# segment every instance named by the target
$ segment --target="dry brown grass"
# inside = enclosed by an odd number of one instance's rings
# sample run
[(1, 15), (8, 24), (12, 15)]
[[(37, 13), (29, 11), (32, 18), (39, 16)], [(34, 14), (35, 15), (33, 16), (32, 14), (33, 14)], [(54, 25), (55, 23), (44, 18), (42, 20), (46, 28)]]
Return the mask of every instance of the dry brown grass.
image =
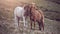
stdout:
[[(29, 0), (27, 1), (27, 0), (0, 0), (0, 34), (23, 34), (23, 32), (24, 30), (23, 30), (23, 23), (20, 23), (20, 27), (19, 28), (20, 28), (20, 30), (16, 30), (15, 26), (14, 26), (14, 21), (13, 21), (13, 11), (16, 6), (20, 6), (21, 4), (20, 1), (22, 1), (22, 2), (27, 2), (28, 3), (29, 2), (30, 4), (31, 0)], [(60, 34), (60, 23), (56, 21), (45, 18), (45, 21), (44, 24), (45, 24), (45, 31), (44, 32), (45, 32), (45, 34), (52, 34), (53, 33), (53, 34)], [(48, 10), (57, 10), (57, 11), (60, 11), (59, 8), (60, 8), (60, 5), (57, 4), (55, 5), (55, 3), (52, 2), (46, 1), (45, 0), (40, 0), (38, 1), (38, 0), (36, 0), (37, 4), (39, 7), (42, 6), (43, 8), (42, 9), (44, 9), (47, 8)], [(36, 22), (36, 27), (35, 28), (36, 28), (36, 30), (32, 30), (30, 29), (30, 21), (28, 21), (29, 23), (27, 23), (28, 27), (26, 28), (27, 30), (25, 30), (25, 32), (26, 34), (44, 34), (44, 33), (38, 30), (38, 26)], [(50, 15), (52, 15), (53, 18), (53, 15), (56, 15), (56, 13), (53, 13), (51, 12), (51, 14), (50, 14), (50, 12), (47, 11), (47, 12), (45, 12), (45, 14), (46, 16), (50, 17)], [(52, 15), (52, 14), (54, 14)], [(34, 0), (35, 1), (35, 0)], [(11, 20), (10, 20), (11, 19)], [(34, 28), (34, 27), (33, 28)], [(16, 31), (15, 30), (16, 30)]]

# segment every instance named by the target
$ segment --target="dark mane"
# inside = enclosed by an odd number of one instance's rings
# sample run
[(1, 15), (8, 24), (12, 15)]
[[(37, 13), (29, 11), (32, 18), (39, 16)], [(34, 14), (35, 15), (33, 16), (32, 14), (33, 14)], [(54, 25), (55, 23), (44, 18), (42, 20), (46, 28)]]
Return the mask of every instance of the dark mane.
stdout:
[(25, 12), (26, 17), (27, 16), (31, 16), (32, 12), (31, 14), (31, 8), (32, 8), (31, 4), (28, 4), (24, 6)]

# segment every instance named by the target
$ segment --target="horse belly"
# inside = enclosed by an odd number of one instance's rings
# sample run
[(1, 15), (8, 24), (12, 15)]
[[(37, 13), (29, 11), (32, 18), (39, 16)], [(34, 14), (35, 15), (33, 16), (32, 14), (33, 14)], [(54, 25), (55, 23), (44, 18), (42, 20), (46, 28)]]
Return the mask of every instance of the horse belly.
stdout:
[(35, 20), (39, 21), (41, 19), (41, 15), (38, 11), (36, 12), (35, 13), (34, 17), (35, 19)]
[(24, 12), (22, 11), (18, 12), (16, 15), (19, 17), (23, 17), (24, 16)]

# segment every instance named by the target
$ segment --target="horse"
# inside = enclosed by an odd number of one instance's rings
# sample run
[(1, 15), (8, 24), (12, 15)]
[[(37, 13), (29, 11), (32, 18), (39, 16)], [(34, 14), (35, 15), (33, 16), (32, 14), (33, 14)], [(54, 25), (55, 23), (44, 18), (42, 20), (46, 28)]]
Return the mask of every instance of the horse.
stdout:
[(38, 10), (34, 4), (29, 4), (24, 7), (26, 11), (26, 16), (29, 16), (31, 21), (31, 30), (32, 28), (32, 20), (34, 23), (34, 29), (35, 27), (35, 22), (37, 22), (39, 26), (39, 30), (43, 30), (42, 29), (44, 30), (44, 15), (42, 11), (43, 10)]
[(23, 18), (24, 26), (27, 26), (25, 25), (26, 23), (26, 16), (24, 16), (25, 11), (24, 8), (24, 7), (19, 6), (15, 8), (14, 11), (14, 18), (15, 24), (18, 28), (19, 26), (19, 19), (20, 21), (22, 17)]

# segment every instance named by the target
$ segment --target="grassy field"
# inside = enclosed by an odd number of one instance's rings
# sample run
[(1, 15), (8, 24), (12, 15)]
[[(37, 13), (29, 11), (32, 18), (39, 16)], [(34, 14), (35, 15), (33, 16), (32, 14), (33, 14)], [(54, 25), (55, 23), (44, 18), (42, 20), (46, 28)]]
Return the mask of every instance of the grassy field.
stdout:
[[(60, 4), (58, 4), (54, 2), (52, 2), (53, 0), (52, 1), (48, 0), (35, 0), (35, 2), (39, 9), (42, 9), (44, 12), (46, 18), (47, 16), (47, 18), (55, 20), (60, 21), (60, 14), (59, 16), (60, 12)], [(58, 0), (55, 1), (57, 2)]]
[[(14, 20), (13, 17), (15, 16), (13, 14), (14, 9), (16, 6), (21, 6), (21, 5), (24, 5), (21, 2), (24, 2), (24, 3), (26, 2), (26, 3), (31, 3), (32, 2), (32, 0), (0, 0), (0, 34), (23, 34), (24, 31), (26, 34), (60, 34), (60, 22), (59, 21), (55, 21), (55, 20), (59, 20), (60, 19), (60, 15), (59, 14), (60, 13), (60, 4), (58, 4), (54, 2), (48, 1), (47, 0), (33, 0), (33, 2), (35, 2), (38, 7), (38, 9), (41, 9), (44, 12), (44, 15), (45, 15), (44, 24), (45, 27), (44, 27), (44, 32), (38, 30), (38, 26), (36, 22), (36, 27), (35, 28), (36, 30), (32, 30), (30, 29), (30, 21), (28, 21), (28, 23), (27, 23), (28, 27), (27, 28), (23, 26), (23, 23), (22, 22), (20, 22), (20, 26), (19, 29), (14, 25)], [(23, 28), (26, 28), (26, 30), (23, 30)], [(52, 21), (51, 19), (53, 19)], [(34, 26), (34, 25), (33, 25)], [(33, 28), (34, 28), (34, 27)]]

